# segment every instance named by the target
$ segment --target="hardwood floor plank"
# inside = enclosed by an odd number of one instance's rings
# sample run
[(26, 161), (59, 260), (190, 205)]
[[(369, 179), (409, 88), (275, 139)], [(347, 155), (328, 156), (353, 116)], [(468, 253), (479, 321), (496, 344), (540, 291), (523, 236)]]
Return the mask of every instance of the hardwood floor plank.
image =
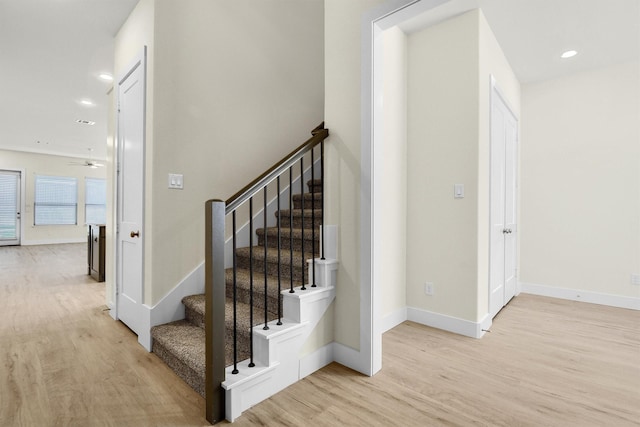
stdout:
[[(496, 316), (490, 332), (478, 340), (406, 322), (383, 335), (383, 371), (370, 378), (333, 363), (245, 412), (234, 424), (238, 426), (478, 426), (640, 426), (640, 312), (521, 294)], [(0, 370), (0, 426), (204, 426), (204, 400), (178, 377), (153, 354), (145, 351), (137, 342), (137, 337), (124, 325), (111, 319), (104, 303), (104, 283), (98, 283), (86, 275), (86, 250), (82, 244), (26, 247), (0, 247)]]

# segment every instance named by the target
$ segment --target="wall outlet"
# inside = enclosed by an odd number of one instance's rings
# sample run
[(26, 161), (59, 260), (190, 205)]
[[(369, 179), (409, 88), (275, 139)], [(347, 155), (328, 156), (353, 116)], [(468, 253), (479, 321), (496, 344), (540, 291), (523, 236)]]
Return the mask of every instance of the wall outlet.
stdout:
[(631, 284), (634, 285), (640, 285), (640, 274), (632, 274), (631, 277)]
[(431, 282), (426, 282), (425, 285), (425, 294), (430, 296), (434, 295), (434, 284)]

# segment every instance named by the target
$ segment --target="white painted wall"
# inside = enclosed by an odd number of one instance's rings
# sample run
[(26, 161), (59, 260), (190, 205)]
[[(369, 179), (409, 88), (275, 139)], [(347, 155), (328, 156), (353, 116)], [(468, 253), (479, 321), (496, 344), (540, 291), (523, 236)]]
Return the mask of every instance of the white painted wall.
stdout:
[[(478, 13), (473, 11), (408, 36), (408, 90), (407, 231), (407, 300), (412, 307), (473, 321), (477, 318), (477, 270), (478, 162), (479, 78)], [(465, 185), (465, 199), (453, 199), (453, 188), (456, 183)], [(435, 295), (425, 296), (424, 285), (425, 281), (434, 282)]]
[(527, 283), (629, 297), (640, 297), (640, 286), (630, 284), (630, 274), (640, 274), (640, 80), (640, 66), (637, 62), (616, 65), (545, 82), (523, 85), (522, 91), (521, 196), (521, 261), (520, 280)]
[[(23, 233), (20, 240), (22, 245), (67, 243), (78, 242), (86, 242), (87, 236), (87, 229), (85, 222), (84, 204), (85, 200), (85, 177), (106, 178), (105, 168), (90, 169), (86, 167), (69, 165), (70, 162), (83, 162), (84, 159), (16, 151), (0, 150), (0, 169), (24, 170), (23, 176), (25, 191), (25, 209), (22, 213)], [(77, 215), (78, 225), (60, 225), (50, 226), (34, 225), (35, 175), (42, 175), (75, 177), (77, 181), (77, 198), (78, 204)]]
[(327, 190), (326, 207), (327, 224), (339, 224), (338, 241), (338, 256), (340, 264), (337, 276), (337, 294), (335, 303), (335, 342), (358, 350), (360, 346), (360, 181), (361, 115), (360, 101), (361, 79), (361, 19), (364, 12), (383, 2), (382, 0), (325, 0), (325, 124), (331, 130), (326, 146), (326, 186)]
[[(480, 10), (474, 10), (408, 36), (408, 131), (407, 300), (410, 307), (473, 322), (481, 322), (488, 312), (489, 212), (490, 76), (494, 75), (518, 115), (520, 100), (519, 84)], [(464, 199), (453, 199), (453, 184), (465, 184)], [(434, 283), (435, 295), (425, 295), (424, 286), (426, 281)]]
[(379, 279), (382, 286), (382, 316), (388, 316), (407, 305), (406, 293), (407, 203), (407, 50), (405, 34), (395, 26), (384, 32), (384, 67), (383, 71), (384, 87), (384, 115), (383, 122), (384, 142), (376, 153), (381, 159), (379, 172), (382, 179), (377, 183), (376, 190), (378, 190), (376, 219), (381, 225), (378, 240), (383, 243), (379, 256), (382, 261), (374, 265), (374, 273)]
[[(148, 0), (141, 3), (118, 36), (116, 57), (128, 57), (140, 51), (134, 46), (148, 45), (147, 128), (147, 163), (145, 303), (151, 305), (156, 303), (204, 259), (204, 201), (213, 198), (226, 199), (310, 136), (310, 130), (323, 120), (324, 71), (323, 66), (323, 6), (320, 0), (217, 1), (193, 0), (184, 1)], [(170, 173), (184, 174), (184, 190), (168, 190), (166, 177)], [(116, 61), (117, 66), (126, 66), (127, 60)]]

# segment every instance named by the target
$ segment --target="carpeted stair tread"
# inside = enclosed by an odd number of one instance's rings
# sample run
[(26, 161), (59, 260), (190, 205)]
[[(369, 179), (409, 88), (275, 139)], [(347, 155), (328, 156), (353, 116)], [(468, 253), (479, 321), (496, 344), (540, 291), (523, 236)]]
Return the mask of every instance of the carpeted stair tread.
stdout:
[[(312, 230), (308, 229), (284, 227), (280, 227), (281, 238), (288, 238), (292, 235), (294, 239), (306, 239), (310, 240), (313, 238), (313, 234)], [(267, 237), (277, 237), (278, 231), (278, 226), (273, 226), (275, 227), (259, 228), (255, 231), (259, 238), (264, 235), (266, 229)], [(315, 233), (315, 238), (318, 239), (320, 233), (317, 229)]]
[[(264, 284), (264, 270), (258, 271), (254, 270), (253, 279), (253, 288), (254, 316), (264, 316), (265, 297)], [(236, 274), (236, 291), (238, 300), (249, 305), (251, 298), (250, 290), (251, 286), (250, 273), (248, 269), (238, 268)], [(278, 313), (278, 299), (282, 300), (278, 288), (278, 276), (267, 275), (267, 309), (271, 316), (277, 317)], [(231, 299), (233, 294), (233, 269), (226, 269), (226, 295)], [(290, 289), (291, 284), (290, 279), (281, 277), (280, 285), (282, 290)], [(300, 286), (302, 282), (294, 280), (294, 287)]]
[[(317, 255), (320, 247), (320, 230), (310, 228), (297, 228), (281, 227), (279, 231), (277, 227), (269, 227), (265, 229), (263, 228), (256, 229), (256, 233), (258, 237), (258, 246), (265, 246), (265, 232), (266, 234), (266, 243), (268, 247), (277, 248), (278, 244), (278, 232), (280, 233), (280, 241), (281, 249), (290, 249), (292, 246), (295, 251), (301, 251), (304, 243), (305, 253), (311, 253), (314, 247)], [(314, 230), (315, 230), (315, 246), (313, 242)]]
[(295, 218), (304, 216), (306, 221), (307, 218), (311, 219), (314, 214), (316, 219), (323, 217), (322, 216), (322, 209), (307, 209), (294, 209), (293, 210), (287, 209), (282, 209), (276, 212), (275, 213), (276, 219), (280, 217), (284, 219), (290, 217), (290, 211), (292, 211), (292, 216)]
[[(291, 262), (290, 252), (293, 252), (293, 262), (294, 268), (299, 266), (302, 267), (303, 263), (302, 252), (298, 251), (281, 250), (280, 259), (281, 263), (286, 267), (282, 270), (287, 270)], [(266, 247), (266, 258), (268, 262), (277, 264), (278, 260), (278, 252), (277, 248)], [(254, 246), (253, 248), (252, 255), (255, 261), (261, 261), (265, 259), (265, 248), (262, 246)], [(249, 247), (245, 247), (241, 248), (237, 248), (236, 253), (237, 258), (245, 258), (248, 260), (251, 252)], [(305, 258), (310, 258), (310, 254), (305, 253)], [(238, 267), (248, 269), (248, 265), (246, 266), (240, 266)]]
[(311, 179), (306, 182), (307, 186), (308, 187), (310, 188), (311, 186), (320, 187), (322, 184), (322, 179)]
[(204, 315), (205, 311), (205, 298), (204, 294), (198, 294), (196, 295), (191, 295), (187, 296), (182, 299), (182, 303), (187, 307), (203, 315)]
[(205, 333), (203, 329), (193, 325), (185, 320), (181, 320), (157, 326), (152, 328), (151, 333), (154, 340), (160, 343), (167, 349), (171, 349), (174, 355), (192, 367), (197, 371), (204, 373), (205, 366), (204, 359)]
[(302, 202), (304, 201), (305, 210), (313, 208), (320, 209), (322, 208), (322, 192), (317, 192), (313, 193), (309, 192), (303, 195), (299, 194), (293, 194), (293, 204), (295, 209), (300, 209), (302, 206)]
[[(205, 294), (189, 295), (182, 300), (184, 304), (204, 316), (205, 314)], [(250, 316), (248, 303), (239, 300), (237, 311), (239, 322), (246, 320), (247, 325)], [(225, 302), (225, 320), (228, 324), (232, 324), (233, 320), (233, 305), (229, 295)], [(249, 274), (248, 270), (238, 269), (238, 284), (241, 286), (248, 286)], [(268, 276), (268, 292), (273, 292), (277, 293), (277, 277)], [(254, 288), (257, 293), (259, 287), (264, 288), (264, 277), (258, 277), (254, 273)], [(226, 271), (227, 277), (232, 277), (233, 272), (229, 269)], [(262, 322), (254, 322), (254, 326)], [(277, 315), (277, 312), (273, 313)]]
[[(253, 260), (254, 272), (263, 272), (266, 264), (267, 274), (278, 277), (278, 252), (277, 248), (266, 248), (266, 258), (264, 246), (257, 246), (253, 248)], [(281, 255), (281, 268), (280, 272), (282, 277), (287, 279), (291, 277), (291, 254), (293, 254), (293, 274), (294, 280), (301, 281), (306, 273), (307, 267), (306, 262), (303, 263), (302, 252), (294, 251), (284, 249), (280, 251)], [(246, 247), (236, 249), (237, 267), (249, 270), (251, 261), (250, 252), (250, 248)], [(305, 252), (304, 259), (310, 259), (311, 253)]]
[(204, 329), (205, 313), (205, 304), (204, 295), (191, 295), (183, 298), (182, 302), (185, 307), (185, 319), (194, 325)]
[[(322, 209), (291, 209), (293, 210), (283, 209), (275, 212), (275, 216), (280, 223), (281, 227), (288, 228), (293, 219), (292, 228), (310, 228), (315, 227), (316, 229), (322, 225)], [(313, 218), (316, 221), (312, 221)]]
[[(200, 394), (204, 394), (205, 358), (205, 330), (184, 320), (178, 321), (156, 326), (151, 329), (151, 334), (154, 340), (153, 351), (163, 360), (186, 382)], [(198, 379), (201, 379), (202, 384), (198, 385)]]

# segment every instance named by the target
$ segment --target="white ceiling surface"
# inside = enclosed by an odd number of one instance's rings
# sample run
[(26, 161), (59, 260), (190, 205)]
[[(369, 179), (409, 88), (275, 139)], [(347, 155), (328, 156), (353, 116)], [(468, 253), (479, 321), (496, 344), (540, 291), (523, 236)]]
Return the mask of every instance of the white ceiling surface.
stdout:
[[(0, 148), (58, 154), (91, 159), (104, 159), (106, 155), (106, 121), (108, 116), (107, 93), (112, 84), (98, 80), (98, 73), (113, 71), (113, 38), (138, 0), (0, 0), (0, 142)], [(410, 32), (429, 24), (480, 6), (516, 73), (522, 83), (547, 79), (579, 71), (637, 59), (640, 53), (640, 0), (452, 0), (431, 11), (402, 25), (403, 30)], [(568, 60), (560, 60), (559, 55), (566, 49), (576, 49), (580, 54)], [(90, 99), (96, 103), (95, 107), (85, 107), (78, 103), (83, 99)], [(76, 119), (96, 121), (94, 126), (77, 124)]]
[[(546, 80), (581, 71), (639, 59), (640, 55), (640, 0), (452, 0), (399, 26), (406, 32), (410, 33), (447, 18), (480, 7), (520, 82), (525, 83)], [(561, 59), (559, 55), (568, 50), (577, 50), (579, 55), (568, 59)]]
[[(114, 36), (139, 0), (0, 0), (0, 115), (0, 148), (71, 156), (89, 159), (104, 159), (106, 155), (107, 121), (109, 107), (107, 93), (113, 83), (99, 79), (98, 75), (103, 72), (112, 73)], [(91, 126), (75, 123), (77, 119), (94, 121), (95, 125)], [(96, 105), (88, 107), (79, 103), (84, 99), (92, 100)]]

